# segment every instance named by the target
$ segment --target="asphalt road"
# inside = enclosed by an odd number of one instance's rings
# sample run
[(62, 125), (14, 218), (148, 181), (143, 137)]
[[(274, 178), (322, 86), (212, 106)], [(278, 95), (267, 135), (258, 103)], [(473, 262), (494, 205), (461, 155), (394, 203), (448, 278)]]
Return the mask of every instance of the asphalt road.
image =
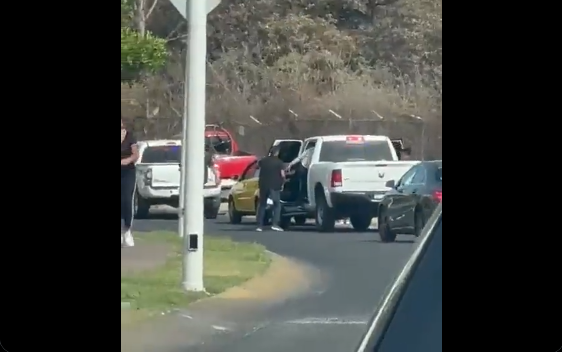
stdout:
[[(255, 226), (249, 219), (241, 225), (229, 225), (226, 217), (222, 216), (217, 220), (205, 222), (205, 233), (211, 235), (227, 235), (238, 241), (260, 242), (270, 250), (281, 255), (294, 258), (313, 266), (322, 273), (323, 280), (312, 294), (288, 301), (271, 309), (263, 320), (231, 333), (218, 335), (212, 342), (186, 351), (217, 352), (221, 351), (238, 352), (284, 352), (288, 350), (296, 352), (351, 352), (356, 346), (374, 309), (388, 286), (407, 260), (413, 249), (414, 237), (400, 235), (396, 243), (386, 244), (379, 241), (378, 233), (374, 230), (364, 233), (355, 233), (349, 228), (340, 228), (334, 233), (317, 233), (312, 226), (297, 227), (282, 233), (267, 231), (260, 233), (254, 232)], [(177, 231), (177, 218), (172, 214), (161, 214), (148, 220), (135, 220), (134, 228), (138, 231), (167, 230)]]

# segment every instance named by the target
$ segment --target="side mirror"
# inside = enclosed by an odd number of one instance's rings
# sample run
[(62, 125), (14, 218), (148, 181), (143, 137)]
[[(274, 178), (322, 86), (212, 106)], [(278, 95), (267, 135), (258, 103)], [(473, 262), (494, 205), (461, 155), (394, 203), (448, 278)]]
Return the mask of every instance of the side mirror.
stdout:
[(240, 178), (240, 176), (238, 175), (233, 175), (232, 178), (233, 180), (238, 181)]
[(394, 188), (396, 183), (395, 180), (390, 180), (385, 183), (385, 187), (392, 188)]

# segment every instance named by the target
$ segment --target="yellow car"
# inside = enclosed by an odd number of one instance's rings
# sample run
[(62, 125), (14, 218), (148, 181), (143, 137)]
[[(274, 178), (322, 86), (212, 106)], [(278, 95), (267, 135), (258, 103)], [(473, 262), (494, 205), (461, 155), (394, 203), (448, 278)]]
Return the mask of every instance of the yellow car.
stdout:
[(259, 175), (259, 169), (257, 161), (255, 161), (247, 166), (237, 181), (238, 181), (232, 188), (228, 200), (228, 211), (230, 222), (233, 224), (240, 224), (243, 216), (256, 215), (259, 202), (259, 189), (258, 185)]

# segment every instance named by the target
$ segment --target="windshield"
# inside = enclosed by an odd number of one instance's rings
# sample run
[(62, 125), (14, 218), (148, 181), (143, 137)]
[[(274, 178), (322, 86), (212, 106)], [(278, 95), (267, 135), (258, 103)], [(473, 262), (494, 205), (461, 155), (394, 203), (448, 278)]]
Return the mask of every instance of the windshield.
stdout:
[(335, 162), (358, 161), (390, 161), (394, 159), (389, 145), (387, 141), (368, 141), (361, 143), (349, 143), (345, 141), (331, 141), (322, 143), (319, 161)]
[(174, 145), (172, 146), (150, 146), (145, 149), (142, 155), (140, 162), (143, 163), (159, 164), (164, 163), (179, 163), (181, 156), (181, 146)]
[(213, 148), (212, 149), (215, 153), (220, 154), (230, 154), (232, 150), (232, 143), (230, 139), (228, 137), (215, 135), (216, 136), (209, 136), (205, 137), (205, 145), (208, 146), (212, 146)]

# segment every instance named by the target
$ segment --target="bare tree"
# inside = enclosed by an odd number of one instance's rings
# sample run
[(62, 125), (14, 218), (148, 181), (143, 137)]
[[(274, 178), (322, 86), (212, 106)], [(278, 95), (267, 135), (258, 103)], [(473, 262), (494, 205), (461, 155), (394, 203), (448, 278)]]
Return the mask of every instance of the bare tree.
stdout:
[(154, 11), (159, 0), (134, 0), (133, 6), (134, 12), (134, 25), (136, 30), (143, 35), (147, 34), (146, 33), (147, 27), (147, 22), (150, 17)]

